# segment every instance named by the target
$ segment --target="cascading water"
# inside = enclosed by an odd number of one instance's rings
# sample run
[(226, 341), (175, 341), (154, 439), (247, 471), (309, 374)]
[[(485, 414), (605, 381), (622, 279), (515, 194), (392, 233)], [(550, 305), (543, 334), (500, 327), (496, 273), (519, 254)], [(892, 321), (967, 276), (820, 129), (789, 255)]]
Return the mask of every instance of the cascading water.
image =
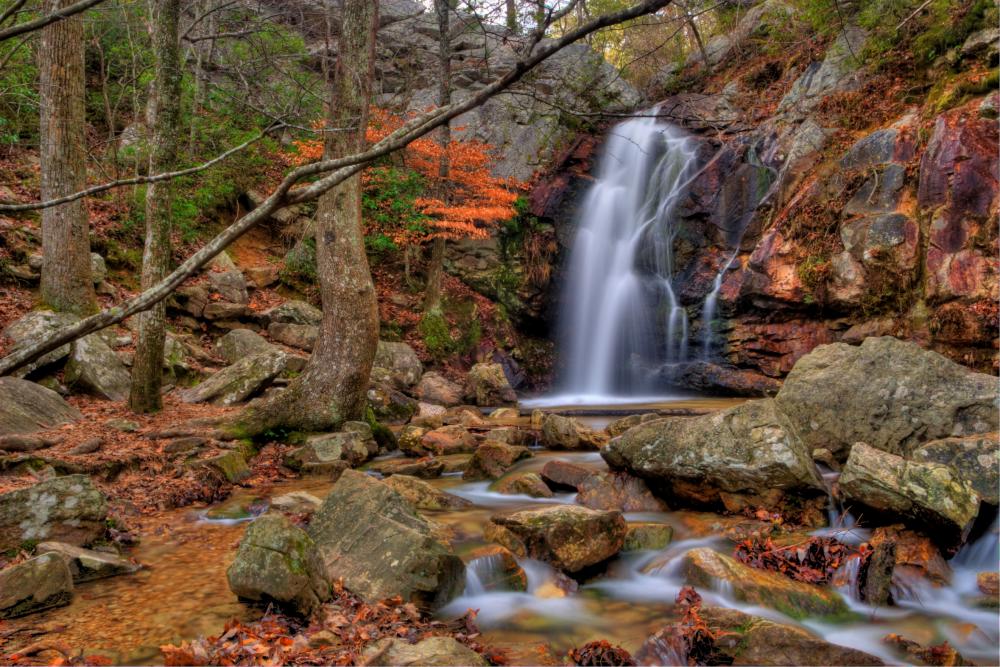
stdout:
[(697, 143), (678, 128), (658, 121), (653, 114), (620, 123), (611, 134), (602, 155), (597, 179), (585, 199), (570, 261), (563, 323), (565, 348), (563, 388), (581, 397), (601, 398), (635, 394), (653, 389), (652, 381), (660, 365), (682, 362), (688, 358), (689, 329), (687, 313), (673, 289), (674, 267), (673, 245), (678, 232), (674, 211), (697, 167)]

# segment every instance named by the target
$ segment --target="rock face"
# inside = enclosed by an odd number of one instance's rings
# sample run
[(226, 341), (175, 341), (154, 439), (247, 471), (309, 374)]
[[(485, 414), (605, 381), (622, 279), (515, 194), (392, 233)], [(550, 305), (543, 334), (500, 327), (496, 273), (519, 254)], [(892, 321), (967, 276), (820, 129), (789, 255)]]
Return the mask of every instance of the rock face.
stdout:
[(527, 510), (507, 515), (493, 516), (485, 529), (485, 537), (509, 549), (518, 556), (529, 557), (544, 561), (568, 573), (574, 573), (606, 560), (620, 551), (624, 543), (627, 527), (620, 513), (593, 510), (571, 505), (558, 505), (539, 509)]
[[(825, 495), (825, 491), (810, 455), (772, 399), (761, 399), (713, 414), (692, 418), (670, 418), (641, 424), (609, 442), (601, 453), (612, 469), (624, 470), (647, 481), (658, 494), (683, 504), (726, 506), (732, 502), (731, 495), (758, 496), (766, 492), (770, 494)], [(772, 503), (781, 498), (771, 498)]]
[(133, 573), (139, 570), (140, 566), (114, 554), (90, 550), (58, 542), (42, 542), (37, 545), (36, 552), (40, 554), (51, 553), (58, 555), (65, 561), (70, 570), (74, 582), (79, 583), (104, 578)]
[(424, 608), (438, 608), (459, 594), (464, 584), (464, 566), (461, 560), (434, 537), (431, 525), (417, 514), (407, 501), (388, 486), (360, 472), (347, 470), (335, 485), (310, 523), (308, 534), (316, 544), (321, 573), (329, 583), (343, 577), (345, 587), (370, 602), (398, 595)]
[(890, 337), (867, 338), (859, 347), (837, 344), (821, 346), (800, 360), (787, 378), (775, 401), (808, 448), (825, 447), (843, 460), (855, 442), (864, 442), (875, 448), (898, 455), (907, 455), (925, 440), (997, 431), (998, 384), (995, 377), (973, 372), (936, 353), (924, 350), (915, 344)]
[(44, 554), (0, 571), (0, 619), (13, 618), (55, 607), (69, 604), (73, 595), (73, 580), (69, 569), (63, 559), (55, 554)]
[(368, 646), (362, 654), (362, 664), (371, 666), (400, 667), (418, 666), (439, 667), (485, 666), (490, 664), (484, 657), (451, 637), (440, 636), (427, 638), (413, 644), (401, 639), (389, 638), (382, 639)]
[(970, 483), (979, 495), (982, 502), (995, 506), (1000, 504), (1000, 434), (993, 432), (988, 434), (943, 439), (926, 442), (913, 451), (911, 457), (913, 461), (945, 464), (949, 465), (957, 471), (962, 479)]
[(183, 391), (180, 395), (182, 400), (189, 403), (211, 402), (223, 406), (233, 405), (251, 397), (265, 387), (284, 370), (288, 357), (281, 351), (261, 353), (241, 359), (235, 363), (219, 371), (193, 388)]
[(25, 541), (56, 541), (76, 545), (86, 545), (104, 535), (107, 510), (105, 498), (86, 475), (70, 475), (47, 480), (30, 487), (0, 494), (0, 551), (20, 548)]
[(463, 479), (467, 481), (474, 481), (499, 478), (518, 461), (532, 456), (531, 451), (524, 447), (515, 446), (493, 441), (486, 441), (477, 448), (469, 462), (467, 467), (463, 474)]
[(400, 387), (413, 387), (419, 382), (423, 373), (423, 367), (413, 348), (406, 344), (401, 342), (379, 341), (374, 364), (376, 368), (384, 369)]
[(82, 414), (55, 392), (30, 381), (11, 377), (0, 377), (0, 436), (30, 433), (73, 422), (82, 418)]
[(839, 490), (847, 502), (864, 506), (883, 514), (927, 527), (941, 545), (954, 546), (962, 542), (979, 511), (979, 496), (972, 485), (962, 479), (956, 470), (948, 465), (910, 461), (874, 448), (862, 443), (856, 443), (838, 481)]
[(72, 343), (70, 355), (65, 367), (65, 381), (71, 387), (113, 401), (122, 401), (128, 397), (130, 385), (130, 375), (120, 359), (98, 334), (92, 334)]
[(793, 618), (800, 618), (808, 616), (835, 616), (847, 613), (847, 605), (837, 593), (829, 589), (795, 581), (780, 574), (751, 568), (731, 558), (707, 548), (697, 548), (687, 553), (683, 566), (686, 579), (692, 585), (710, 589), (721, 580), (732, 586), (732, 594), (738, 600), (773, 608)]
[(467, 377), (465, 392), (465, 396), (480, 406), (493, 406), (516, 405), (517, 397), (506, 376), (501, 365), (496, 363), (478, 363), (471, 368)]
[(230, 589), (242, 599), (288, 607), (307, 615), (329, 596), (329, 584), (320, 577), (315, 546), (308, 534), (281, 514), (269, 513), (252, 522), (246, 530), (234, 560), (226, 572)]

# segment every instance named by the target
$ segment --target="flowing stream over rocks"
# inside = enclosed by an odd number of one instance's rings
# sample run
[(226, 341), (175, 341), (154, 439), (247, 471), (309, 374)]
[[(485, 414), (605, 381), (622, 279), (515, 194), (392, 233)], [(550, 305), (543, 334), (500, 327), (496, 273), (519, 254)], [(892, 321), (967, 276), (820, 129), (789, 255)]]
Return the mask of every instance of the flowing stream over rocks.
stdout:
[[(429, 483), (472, 502), (471, 508), (423, 513), (446, 529), (455, 550), (467, 563), (465, 592), (436, 613), (443, 618), (458, 617), (470, 608), (477, 609), (484, 642), (506, 651), (513, 664), (539, 664), (548, 653), (561, 657), (571, 648), (596, 639), (606, 639), (635, 653), (645, 640), (673, 620), (674, 598), (684, 584), (683, 558), (693, 550), (705, 548), (732, 555), (731, 528), (748, 520), (702, 512), (684, 511), (625, 513), (628, 522), (655, 522), (673, 527), (673, 540), (664, 549), (623, 552), (609, 562), (606, 569), (583, 577), (576, 586), (546, 563), (518, 558), (527, 578), (526, 591), (488, 589), (483, 583), (503, 565), (500, 558), (473, 554), (486, 543), (482, 531), (493, 514), (574, 502), (575, 493), (557, 493), (549, 499), (493, 492), (490, 482), (464, 482), (460, 473), (450, 473)], [(269, 489), (241, 490), (216, 507), (170, 511), (142, 522), (142, 542), (131, 555), (146, 566), (140, 573), (80, 585), (74, 601), (68, 606), (9, 621), (8, 629), (47, 629), (51, 640), (105, 654), (117, 663), (160, 663), (159, 645), (220, 632), (227, 618), (253, 618), (261, 612), (240, 603), (227, 586), (225, 573), (245, 528), (273, 497), (299, 489), (323, 498), (333, 485), (325, 478), (306, 477), (277, 484)], [(977, 606), (976, 573), (996, 570), (998, 554), (997, 523), (949, 561), (954, 573), (950, 585), (935, 588), (925, 584), (898, 593), (898, 607), (872, 607), (856, 599), (857, 562), (847, 564), (840, 590), (850, 611), (835, 617), (791, 617), (775, 609), (737, 601), (732, 584), (719, 580), (698, 588), (707, 605), (725, 607), (806, 629), (818, 638), (875, 655), (894, 665), (907, 659), (881, 641), (886, 634), (897, 633), (925, 645), (947, 640), (965, 656), (982, 664), (998, 664), (998, 611)], [(598, 452), (557, 452), (535, 449), (534, 456), (516, 464), (507, 474), (539, 471), (547, 461), (559, 459), (597, 470), (607, 469)], [(845, 540), (863, 537), (835, 507), (831, 511), (832, 532)], [(608, 420), (592, 417), (589, 424), (599, 428)]]

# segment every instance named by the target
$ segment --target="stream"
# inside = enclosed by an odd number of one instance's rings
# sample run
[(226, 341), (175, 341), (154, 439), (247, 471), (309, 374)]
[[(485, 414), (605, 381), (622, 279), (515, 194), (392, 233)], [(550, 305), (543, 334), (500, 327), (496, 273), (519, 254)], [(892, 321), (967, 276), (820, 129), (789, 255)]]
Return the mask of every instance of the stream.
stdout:
[[(537, 647), (547, 644), (556, 657), (590, 640), (606, 639), (634, 653), (647, 637), (671, 620), (672, 603), (683, 582), (677, 571), (683, 555), (690, 549), (707, 546), (731, 555), (733, 544), (717, 533), (717, 515), (685, 511), (625, 514), (629, 521), (659, 521), (673, 526), (674, 539), (665, 550), (623, 553), (611, 561), (606, 572), (566, 595), (555, 584), (555, 572), (541, 561), (520, 560), (528, 576), (527, 592), (485, 592), (478, 580), (493, 564), (487, 557), (469, 561), (471, 552), (484, 544), (482, 529), (493, 513), (575, 501), (571, 492), (544, 499), (494, 493), (487, 482), (464, 483), (459, 472), (430, 481), (436, 486), (467, 499), (475, 505), (466, 510), (423, 513), (451, 529), (454, 548), (468, 563), (465, 593), (437, 613), (443, 618), (459, 616), (469, 608), (477, 609), (484, 642), (506, 651), (513, 664), (538, 664), (542, 659)], [(250, 516), (243, 509), (262, 499), (302, 489), (322, 498), (333, 485), (326, 479), (308, 477), (279, 483), (266, 490), (238, 489), (227, 501), (206, 509), (178, 509), (139, 521), (142, 541), (130, 554), (146, 567), (138, 573), (79, 585), (71, 605), (9, 621), (8, 628), (46, 631), (50, 641), (106, 656), (118, 664), (152, 664), (162, 662), (158, 646), (218, 633), (229, 618), (249, 619), (261, 613), (240, 603), (228, 588), (225, 574)], [(860, 649), (898, 665), (903, 657), (880, 640), (888, 633), (897, 633), (927, 646), (947, 640), (966, 657), (981, 664), (1000, 664), (997, 610), (975, 607), (976, 573), (998, 569), (997, 524), (950, 561), (955, 574), (949, 588), (914, 587), (896, 607), (872, 608), (854, 599), (849, 583), (840, 590), (855, 613), (854, 619), (834, 624), (808, 619), (796, 621), (772, 610), (739, 603), (721, 585), (714, 590), (699, 590), (708, 605), (721, 605), (802, 627), (830, 642)], [(598, 453), (536, 451), (535, 456), (516, 465), (511, 471), (539, 471), (546, 461), (559, 458), (597, 469), (607, 469)], [(592, 417), (588, 421), (596, 427), (611, 419)]]

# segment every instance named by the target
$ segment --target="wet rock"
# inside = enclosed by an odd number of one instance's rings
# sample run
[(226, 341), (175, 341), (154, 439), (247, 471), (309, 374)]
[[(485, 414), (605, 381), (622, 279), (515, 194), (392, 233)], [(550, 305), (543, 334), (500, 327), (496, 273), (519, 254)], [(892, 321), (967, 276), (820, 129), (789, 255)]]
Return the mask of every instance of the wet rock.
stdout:
[(664, 418), (656, 413), (645, 413), (626, 416), (612, 421), (605, 427), (605, 432), (612, 438), (622, 434), (628, 430), (642, 423)]
[(475, 481), (499, 478), (518, 461), (533, 456), (529, 449), (525, 448), (487, 440), (476, 449), (463, 475), (463, 479), (467, 481)]
[[(2, 332), (2, 337), (10, 340), (11, 346), (7, 353), (12, 353), (58, 332), (76, 323), (80, 319), (73, 315), (44, 310), (30, 312), (11, 323)], [(15, 372), (16, 377), (23, 377), (35, 370), (62, 360), (69, 355), (71, 347), (68, 343), (44, 355), (36, 361), (22, 367)]]
[(460, 510), (470, 508), (472, 503), (458, 496), (439, 490), (427, 482), (409, 475), (396, 474), (386, 478), (385, 483), (416, 508), (423, 510)]
[(304, 446), (289, 453), (285, 458), (284, 462), (287, 467), (309, 473), (325, 473), (330, 466), (329, 464), (344, 461), (348, 466), (355, 467), (367, 461), (378, 453), (378, 447), (367, 424), (360, 422), (346, 422), (342, 432), (310, 436)]
[(276, 511), (288, 514), (310, 516), (321, 506), (322, 500), (312, 494), (305, 491), (293, 491), (273, 498), (270, 502), (270, 509)]
[(491, 544), (476, 549), (470, 555), (470, 560), (467, 567), (474, 572), (479, 583), (485, 591), (526, 591), (528, 582), (526, 574), (511, 551), (501, 545)]
[(586, 478), (594, 474), (593, 470), (581, 465), (561, 460), (553, 460), (545, 463), (540, 474), (543, 480), (554, 490), (577, 490)]
[(212, 457), (190, 461), (186, 464), (191, 467), (206, 467), (212, 469), (228, 482), (235, 484), (239, 483), (250, 477), (251, 473), (244, 455), (238, 450), (234, 449)]
[(598, 472), (587, 477), (579, 484), (576, 502), (591, 509), (616, 510), (627, 512), (654, 512), (667, 510), (666, 503), (655, 497), (643, 480), (625, 473), (605, 472)]
[(274, 323), (285, 323), (318, 326), (322, 321), (322, 311), (305, 302), (297, 300), (289, 300), (262, 313), (262, 318), (267, 325)]
[(971, 485), (960, 477), (955, 469), (947, 465), (909, 461), (859, 442), (853, 448), (838, 482), (839, 491), (847, 502), (869, 508), (879, 514), (927, 527), (939, 543), (947, 548), (961, 544), (979, 510), (979, 496)]
[(379, 341), (374, 362), (376, 368), (385, 369), (400, 387), (412, 387), (419, 382), (423, 373), (423, 367), (413, 348), (402, 342)]
[(517, 397), (506, 376), (501, 365), (496, 363), (477, 363), (470, 370), (467, 377), (464, 394), (469, 400), (473, 400), (478, 406), (493, 406), (516, 405)]
[(432, 526), (417, 514), (410, 504), (390, 487), (362, 473), (347, 470), (333, 488), (311, 521), (308, 532), (316, 544), (322, 572), (329, 583), (342, 578), (346, 588), (372, 603), (396, 595), (425, 608), (438, 608), (460, 593), (464, 583), (464, 566), (461, 560), (433, 536)]
[(1000, 573), (994, 572), (982, 572), (977, 575), (977, 586), (980, 592), (988, 596), (997, 597), (1000, 593)]
[(671, 376), (676, 385), (712, 395), (751, 397), (765, 397), (775, 395), (781, 387), (781, 381), (752, 371), (702, 361), (684, 364), (678, 374)]
[(44, 554), (0, 571), (0, 619), (18, 617), (55, 607), (69, 604), (73, 595), (73, 583), (70, 571), (64, 560), (55, 554)]
[(66, 365), (64, 377), (68, 386), (113, 401), (124, 401), (128, 396), (131, 380), (127, 369), (118, 356), (98, 334), (92, 334), (75, 341), (70, 347), (70, 353)]
[(855, 442), (865, 442), (879, 450), (905, 456), (926, 440), (996, 431), (998, 391), (996, 378), (972, 371), (918, 345), (889, 337), (867, 338), (860, 346), (833, 344), (818, 347), (798, 361), (774, 401), (809, 449), (820, 447), (829, 449), (842, 460)]
[(484, 537), (500, 544), (519, 556), (541, 560), (569, 573), (574, 573), (607, 560), (621, 550), (627, 530), (626, 522), (619, 512), (597, 511), (573, 505), (558, 505), (549, 507), (493, 516), (485, 528)]
[(495, 421), (503, 423), (517, 421), (520, 417), (520, 411), (516, 408), (499, 408), (489, 413), (489, 419)]
[(739, 601), (762, 605), (779, 611), (793, 618), (801, 618), (809, 616), (835, 616), (847, 613), (848, 609), (842, 598), (832, 590), (796, 581), (777, 573), (751, 568), (731, 558), (707, 548), (698, 548), (687, 552), (683, 564), (686, 580), (692, 585), (708, 589), (716, 588), (720, 581), (731, 587), (733, 597)]
[(435, 429), (422, 434), (419, 445), (414, 451), (417, 456), (426, 454), (443, 455), (474, 452), (476, 444), (476, 437), (464, 426), (456, 424)]
[(311, 351), (319, 337), (319, 327), (312, 325), (308, 325), (289, 323), (271, 323), (267, 330), (270, 337), (279, 343), (307, 351)]
[(451, 637), (439, 636), (425, 638), (414, 644), (402, 639), (388, 638), (381, 639), (367, 646), (361, 656), (362, 664), (371, 666), (400, 667), (416, 666), (439, 667), (485, 666), (490, 664), (484, 657)]
[(930, 538), (915, 531), (907, 530), (902, 524), (876, 528), (869, 541), (869, 545), (876, 550), (884, 546), (891, 546), (892, 555), (891, 584), (898, 589), (905, 589), (918, 579), (926, 580), (935, 585), (947, 585), (951, 580), (952, 571), (950, 567), (938, 548)]
[(443, 464), (443, 474), (458, 472), (463, 472), (468, 467), (468, 463), (471, 458), (472, 454), (456, 454), (439, 457), (435, 457), (435, 460)]
[(574, 418), (553, 414), (545, 414), (542, 419), (541, 426), (541, 440), (543, 445), (551, 449), (564, 450), (598, 450), (605, 442), (604, 436), (587, 427)]
[(926, 647), (914, 641), (908, 639), (898, 634), (892, 633), (883, 637), (883, 642), (908, 655), (913, 664), (967, 666), (977, 664), (967, 660), (946, 642), (939, 646)]
[(432, 429), (426, 427), (410, 424), (403, 427), (397, 436), (397, 440), (400, 451), (409, 456), (418, 457), (425, 456), (427, 453), (422, 444), (422, 437)]
[(378, 384), (369, 388), (367, 395), (369, 405), (372, 409), (377, 420), (381, 422), (396, 423), (402, 423), (408, 420), (412, 415), (418, 411), (418, 402), (387, 384)]
[(911, 459), (915, 461), (945, 464), (952, 466), (964, 480), (970, 483), (979, 495), (982, 502), (995, 506), (1000, 504), (1000, 434), (994, 432), (986, 434), (942, 439), (926, 442), (913, 451)]
[(670, 525), (649, 522), (629, 523), (623, 546), (623, 551), (655, 550), (662, 550), (671, 543), (673, 535), (673, 529)]
[(24, 542), (55, 541), (76, 545), (86, 545), (104, 535), (107, 512), (105, 497), (93, 484), (88, 476), (80, 474), (52, 478), (28, 487), (0, 494), (0, 551), (20, 548)]
[(716, 506), (730, 503), (733, 495), (746, 494), (755, 498), (766, 490), (772, 502), (781, 505), (786, 495), (810, 497), (825, 496), (825, 489), (806, 448), (771, 399), (762, 399), (701, 417), (664, 419), (637, 426), (611, 441), (600, 453), (613, 470), (623, 470), (646, 480), (664, 498), (690, 504)]
[(90, 550), (59, 542), (42, 542), (37, 545), (36, 550), (38, 554), (52, 553), (62, 558), (69, 568), (74, 582), (79, 583), (104, 578), (134, 573), (139, 570), (140, 566), (115, 554)]
[(526, 472), (517, 473), (503, 477), (492, 487), (499, 493), (511, 495), (526, 495), (538, 498), (548, 498), (553, 496), (551, 489), (547, 486), (538, 473)]
[(446, 406), (456, 406), (461, 404), (463, 399), (463, 391), (461, 386), (453, 382), (436, 372), (428, 372), (423, 374), (416, 388), (416, 394), (419, 399), (428, 403)]
[(328, 597), (329, 585), (319, 574), (320, 569), (314, 542), (307, 533), (281, 514), (268, 513), (249, 524), (233, 562), (227, 570), (227, 578), (230, 589), (241, 599), (264, 603), (273, 603), (308, 615)]
[(369, 466), (371, 470), (387, 477), (397, 474), (407, 475), (423, 479), (431, 479), (441, 477), (447, 465), (442, 461), (435, 458), (426, 457), (421, 459), (391, 459), (377, 462)]
[(261, 353), (243, 358), (219, 371), (193, 388), (180, 392), (180, 398), (185, 402), (190, 403), (211, 402), (218, 405), (228, 406), (244, 401), (265, 388), (276, 377), (284, 370), (289, 356), (280, 351)]
[(528, 446), (534, 444), (534, 439), (531, 433), (514, 426), (503, 427), (490, 429), (487, 435), (488, 439), (506, 443), (507, 444), (522, 446)]
[(232, 364), (246, 357), (262, 353), (272, 353), (276, 348), (259, 334), (248, 329), (235, 329), (216, 340), (214, 347), (216, 354), (225, 360), (228, 364)]

